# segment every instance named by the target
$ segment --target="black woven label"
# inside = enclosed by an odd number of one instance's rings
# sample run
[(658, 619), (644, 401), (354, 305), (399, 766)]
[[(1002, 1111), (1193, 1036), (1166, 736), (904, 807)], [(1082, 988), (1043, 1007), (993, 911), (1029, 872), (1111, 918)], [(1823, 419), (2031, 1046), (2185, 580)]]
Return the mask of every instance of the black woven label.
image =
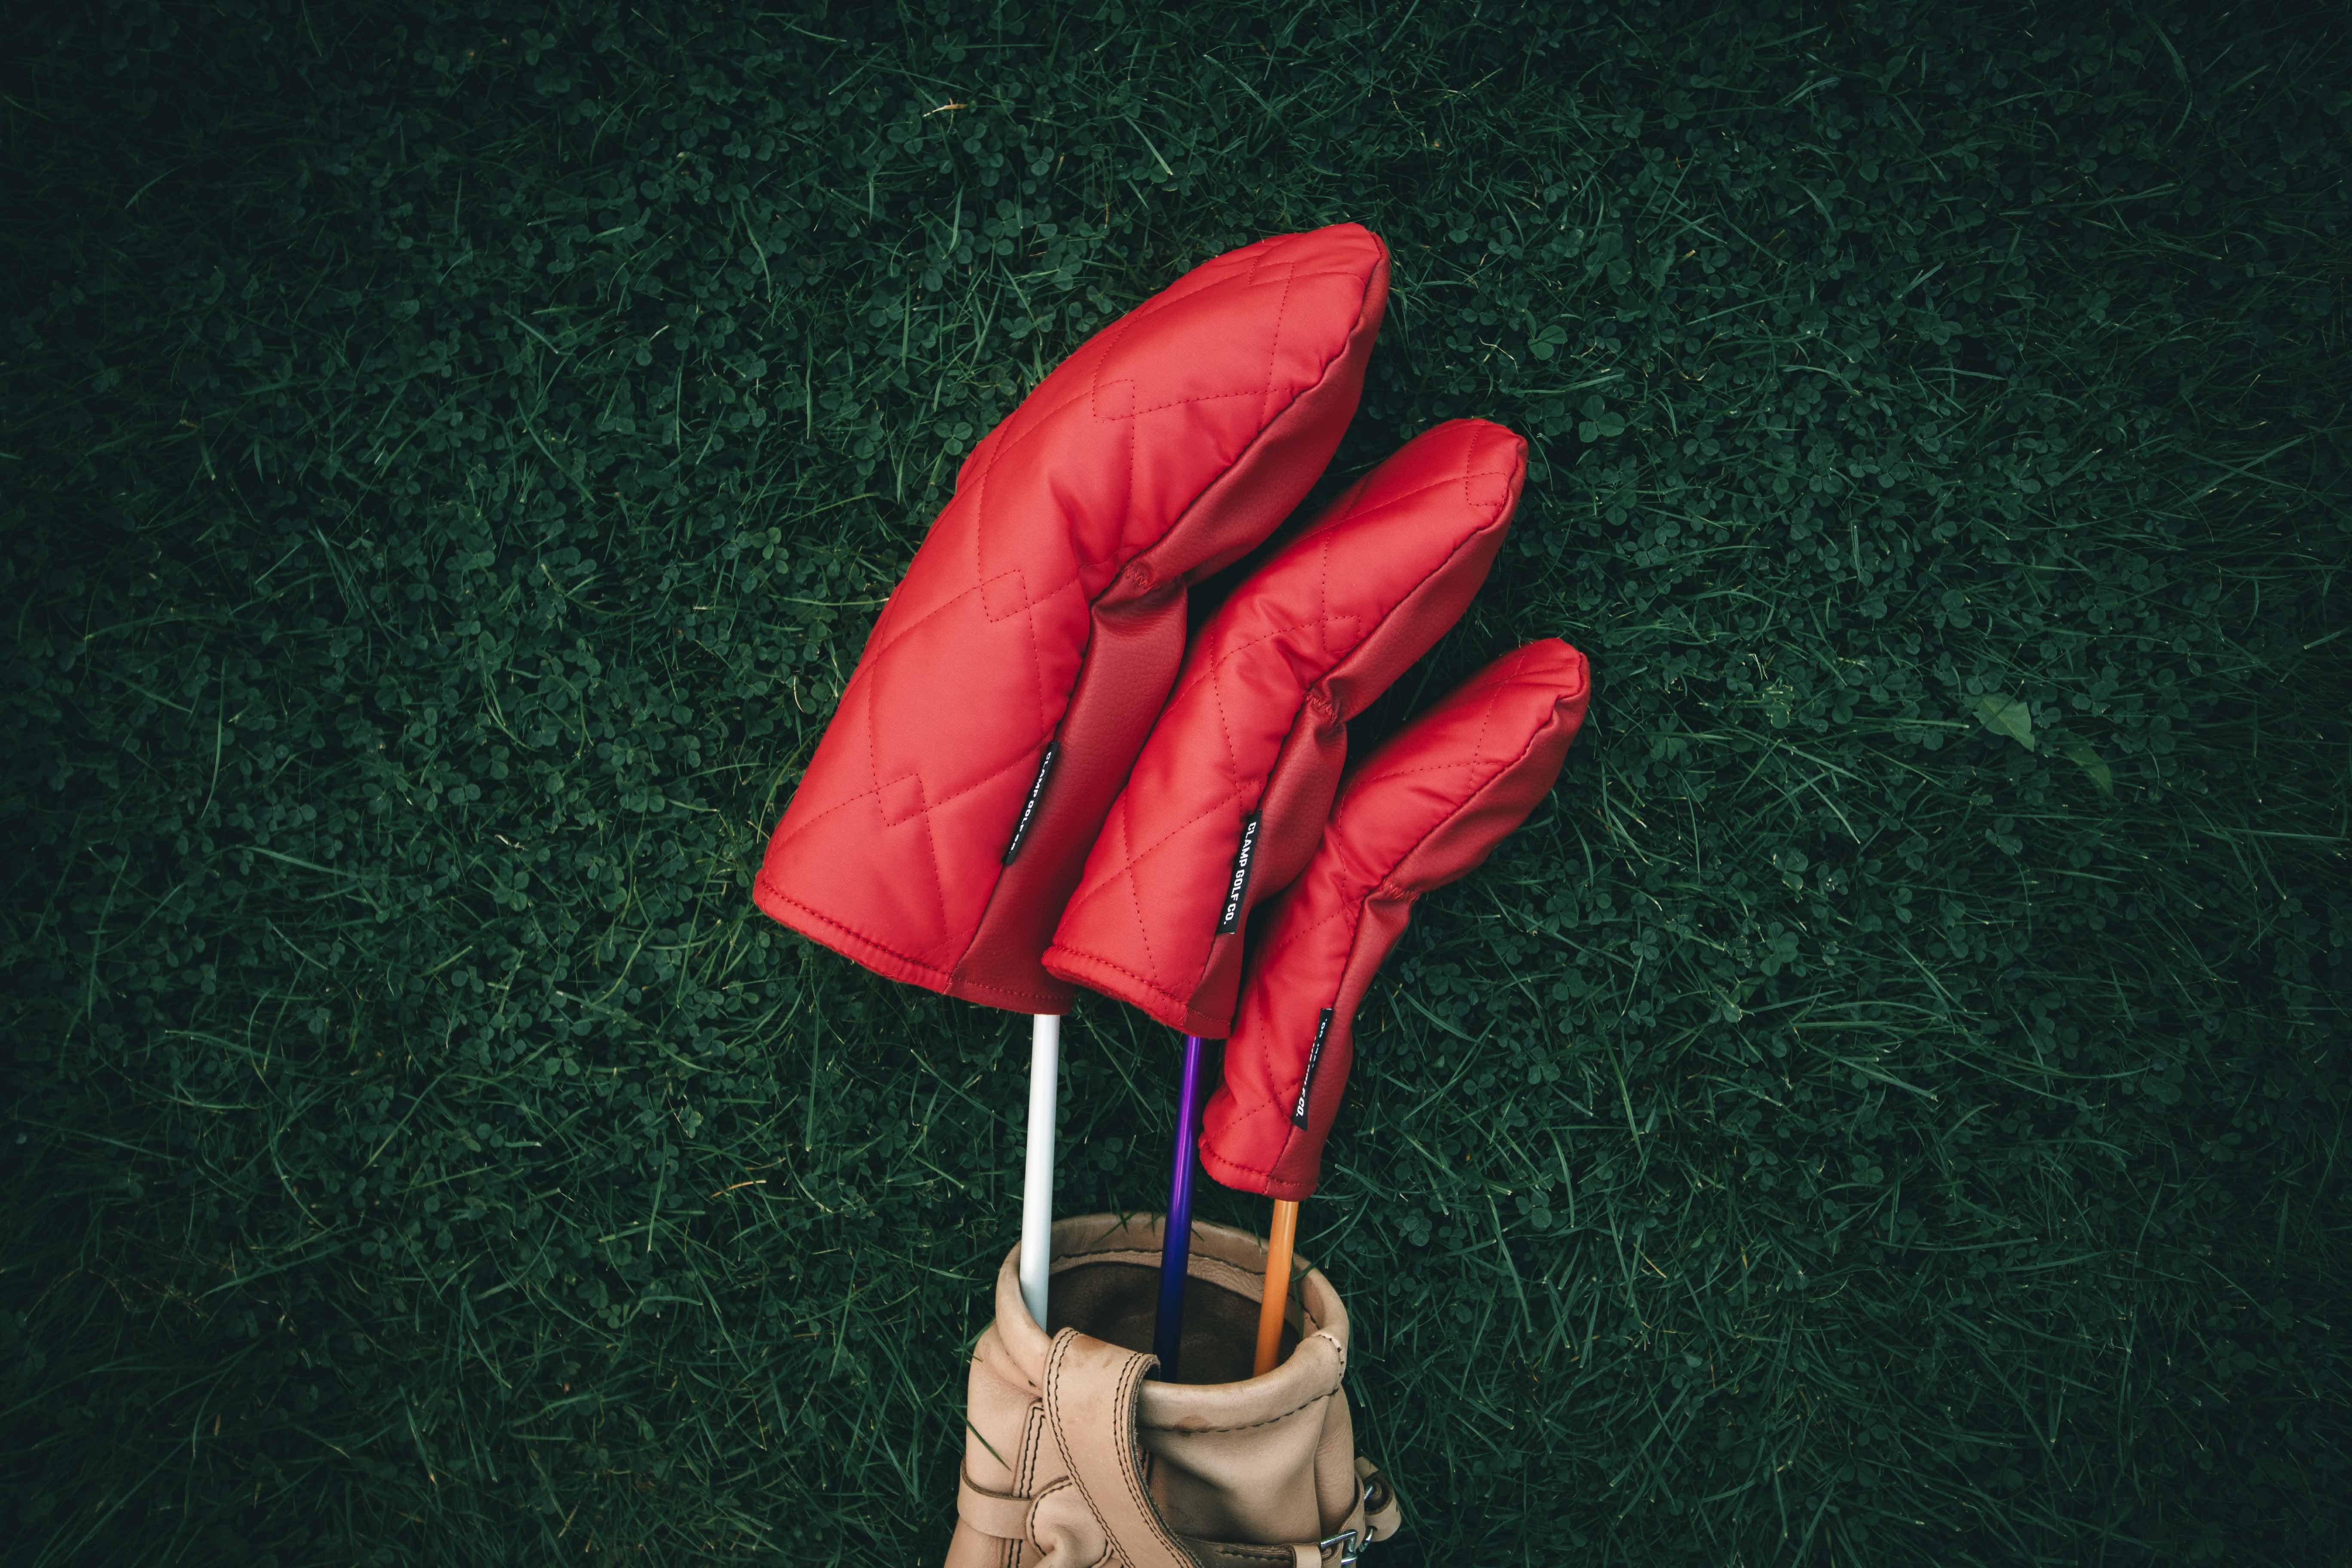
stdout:
[(1303, 1129), (1307, 1126), (1308, 1103), (1312, 1082), (1333, 1016), (1333, 1008), (1322, 1008), (1291, 1119), (1295, 1126)]
[(1029, 790), (1013, 836), (1003, 856), (1003, 864), (1010, 866), (1018, 853), (1037, 811), (1046, 784), (1058, 754), (1058, 742), (1048, 742), (1042, 754), (1037, 773)]
[(1236, 930), (1244, 905), (1246, 889), (1254, 862), (1255, 844), (1260, 826), (1260, 815), (1254, 811), (1244, 821), (1242, 833), (1229, 879), (1228, 892), (1223, 905), (1215, 934), (1231, 934)]

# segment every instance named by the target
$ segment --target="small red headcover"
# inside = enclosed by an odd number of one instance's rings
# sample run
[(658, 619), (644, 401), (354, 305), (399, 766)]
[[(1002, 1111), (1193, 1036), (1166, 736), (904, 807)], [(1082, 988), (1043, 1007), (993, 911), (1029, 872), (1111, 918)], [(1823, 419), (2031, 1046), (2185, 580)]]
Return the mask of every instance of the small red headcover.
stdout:
[(1476, 868), (1550, 789), (1585, 711), (1590, 687), (1584, 658), (1560, 640), (1546, 638), (1497, 659), (1374, 752), (1347, 779), (1318, 849), (1295, 885), (1270, 911), (1270, 923), (1244, 976), (1240, 1017), (1224, 1054), (1223, 1081), (1207, 1107), (1201, 1152), (1206, 1172), (1226, 1186), (1290, 1201), (1308, 1196), (1319, 1177), (1320, 1154), (1339, 1105), (1352, 1057), (1352, 1019), (1375, 972), (1405, 929), (1413, 899)]
[(770, 845), (753, 891), (761, 908), (783, 923), (891, 978), (1012, 1010), (1059, 1013), (1072, 994), (1038, 962), (1100, 826), (1178, 672), (1185, 639), (1187, 587), (1261, 542), (1312, 487), (1352, 415), (1386, 299), (1388, 255), (1381, 240), (1359, 225), (1271, 238), (1206, 262), (1088, 340), (969, 454), (947, 504), (882, 613)]
[(1460, 419), (1425, 432), (1343, 493), (1319, 519), (1239, 586), (1194, 637), (1174, 691), (1108, 816), (1044, 961), (1049, 972), (1125, 1001), (1186, 1034), (1222, 1038), (1232, 1030), (1249, 910), (1289, 885), (1316, 848), (1346, 759), (1347, 725), (1456, 622), (1485, 578), (1501, 542), (1525, 479), (1525, 441), (1496, 424)]

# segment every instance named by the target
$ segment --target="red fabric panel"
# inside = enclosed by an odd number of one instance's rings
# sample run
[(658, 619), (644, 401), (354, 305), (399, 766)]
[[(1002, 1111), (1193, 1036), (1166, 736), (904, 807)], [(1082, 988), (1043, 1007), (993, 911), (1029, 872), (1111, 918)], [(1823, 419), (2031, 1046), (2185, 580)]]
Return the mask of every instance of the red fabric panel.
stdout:
[(1224, 1054), (1223, 1081), (1207, 1106), (1201, 1152), (1207, 1173), (1226, 1186), (1292, 1201), (1308, 1196), (1318, 1181), (1321, 1152), (1339, 1105), (1352, 1058), (1352, 1018), (1379, 965), (1405, 929), (1414, 898), (1467, 874), (1525, 818), (1552, 785), (1585, 710), (1590, 689), (1585, 659), (1562, 641), (1546, 638), (1497, 659), (1385, 744), (1349, 776), (1314, 858), (1269, 914), (1270, 923), (1244, 979), (1240, 1016)]
[(1485, 578), (1505, 534), (1525, 476), (1525, 441), (1496, 424), (1461, 419), (1427, 431), (1344, 492), (1314, 523), (1240, 585), (1193, 638), (1173, 693), (1109, 812), (1044, 961), (1049, 972), (1129, 1003), (1184, 1033), (1223, 1038), (1233, 1027), (1248, 912), (1297, 877), (1318, 841), (1347, 753), (1346, 725), (1455, 623)]
[(787, 925), (891, 978), (1015, 1011), (1063, 1012), (1072, 993), (1038, 963), (1103, 819), (1177, 673), (1184, 642), (1186, 589), (1264, 540), (1313, 485), (1354, 410), (1387, 294), (1388, 253), (1369, 230), (1348, 225), (1271, 238), (1208, 261), (1096, 335), (1063, 363), (967, 457), (950, 500), (882, 613), (769, 847), (753, 890), (760, 908)]

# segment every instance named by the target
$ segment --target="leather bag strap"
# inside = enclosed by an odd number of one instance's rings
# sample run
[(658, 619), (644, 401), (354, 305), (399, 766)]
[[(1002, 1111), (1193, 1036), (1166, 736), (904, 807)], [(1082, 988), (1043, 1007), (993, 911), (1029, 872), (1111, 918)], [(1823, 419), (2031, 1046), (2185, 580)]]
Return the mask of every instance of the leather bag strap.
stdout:
[(1025, 1539), (1030, 1498), (990, 1491), (974, 1483), (966, 1469), (960, 1468), (957, 1505), (958, 1518), (976, 1531), (993, 1538), (1016, 1541)]
[(1044, 1368), (1042, 1405), (1067, 1470), (1108, 1538), (1117, 1560), (1130, 1568), (1200, 1568), (1198, 1561), (1170, 1531), (1150, 1496), (1135, 1413), (1140, 1382), (1158, 1364), (1154, 1356), (1128, 1351), (1066, 1328), (1055, 1334)]

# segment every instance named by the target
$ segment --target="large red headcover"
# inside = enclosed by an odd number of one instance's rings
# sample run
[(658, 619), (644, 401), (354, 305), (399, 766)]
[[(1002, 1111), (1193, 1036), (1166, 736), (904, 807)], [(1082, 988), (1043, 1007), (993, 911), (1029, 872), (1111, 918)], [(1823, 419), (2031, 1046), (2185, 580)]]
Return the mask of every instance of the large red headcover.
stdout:
[(1206, 262), (1088, 340), (969, 454), (949, 501), (881, 615), (770, 845), (753, 891), (760, 907), (783, 923), (893, 979), (1019, 1012), (1065, 1012), (1072, 991), (1039, 962), (1108, 811), (1167, 696), (1184, 653), (1187, 588), (1263, 541), (1313, 486), (1352, 415), (1386, 299), (1388, 256), (1380, 239), (1357, 225), (1270, 238)]

